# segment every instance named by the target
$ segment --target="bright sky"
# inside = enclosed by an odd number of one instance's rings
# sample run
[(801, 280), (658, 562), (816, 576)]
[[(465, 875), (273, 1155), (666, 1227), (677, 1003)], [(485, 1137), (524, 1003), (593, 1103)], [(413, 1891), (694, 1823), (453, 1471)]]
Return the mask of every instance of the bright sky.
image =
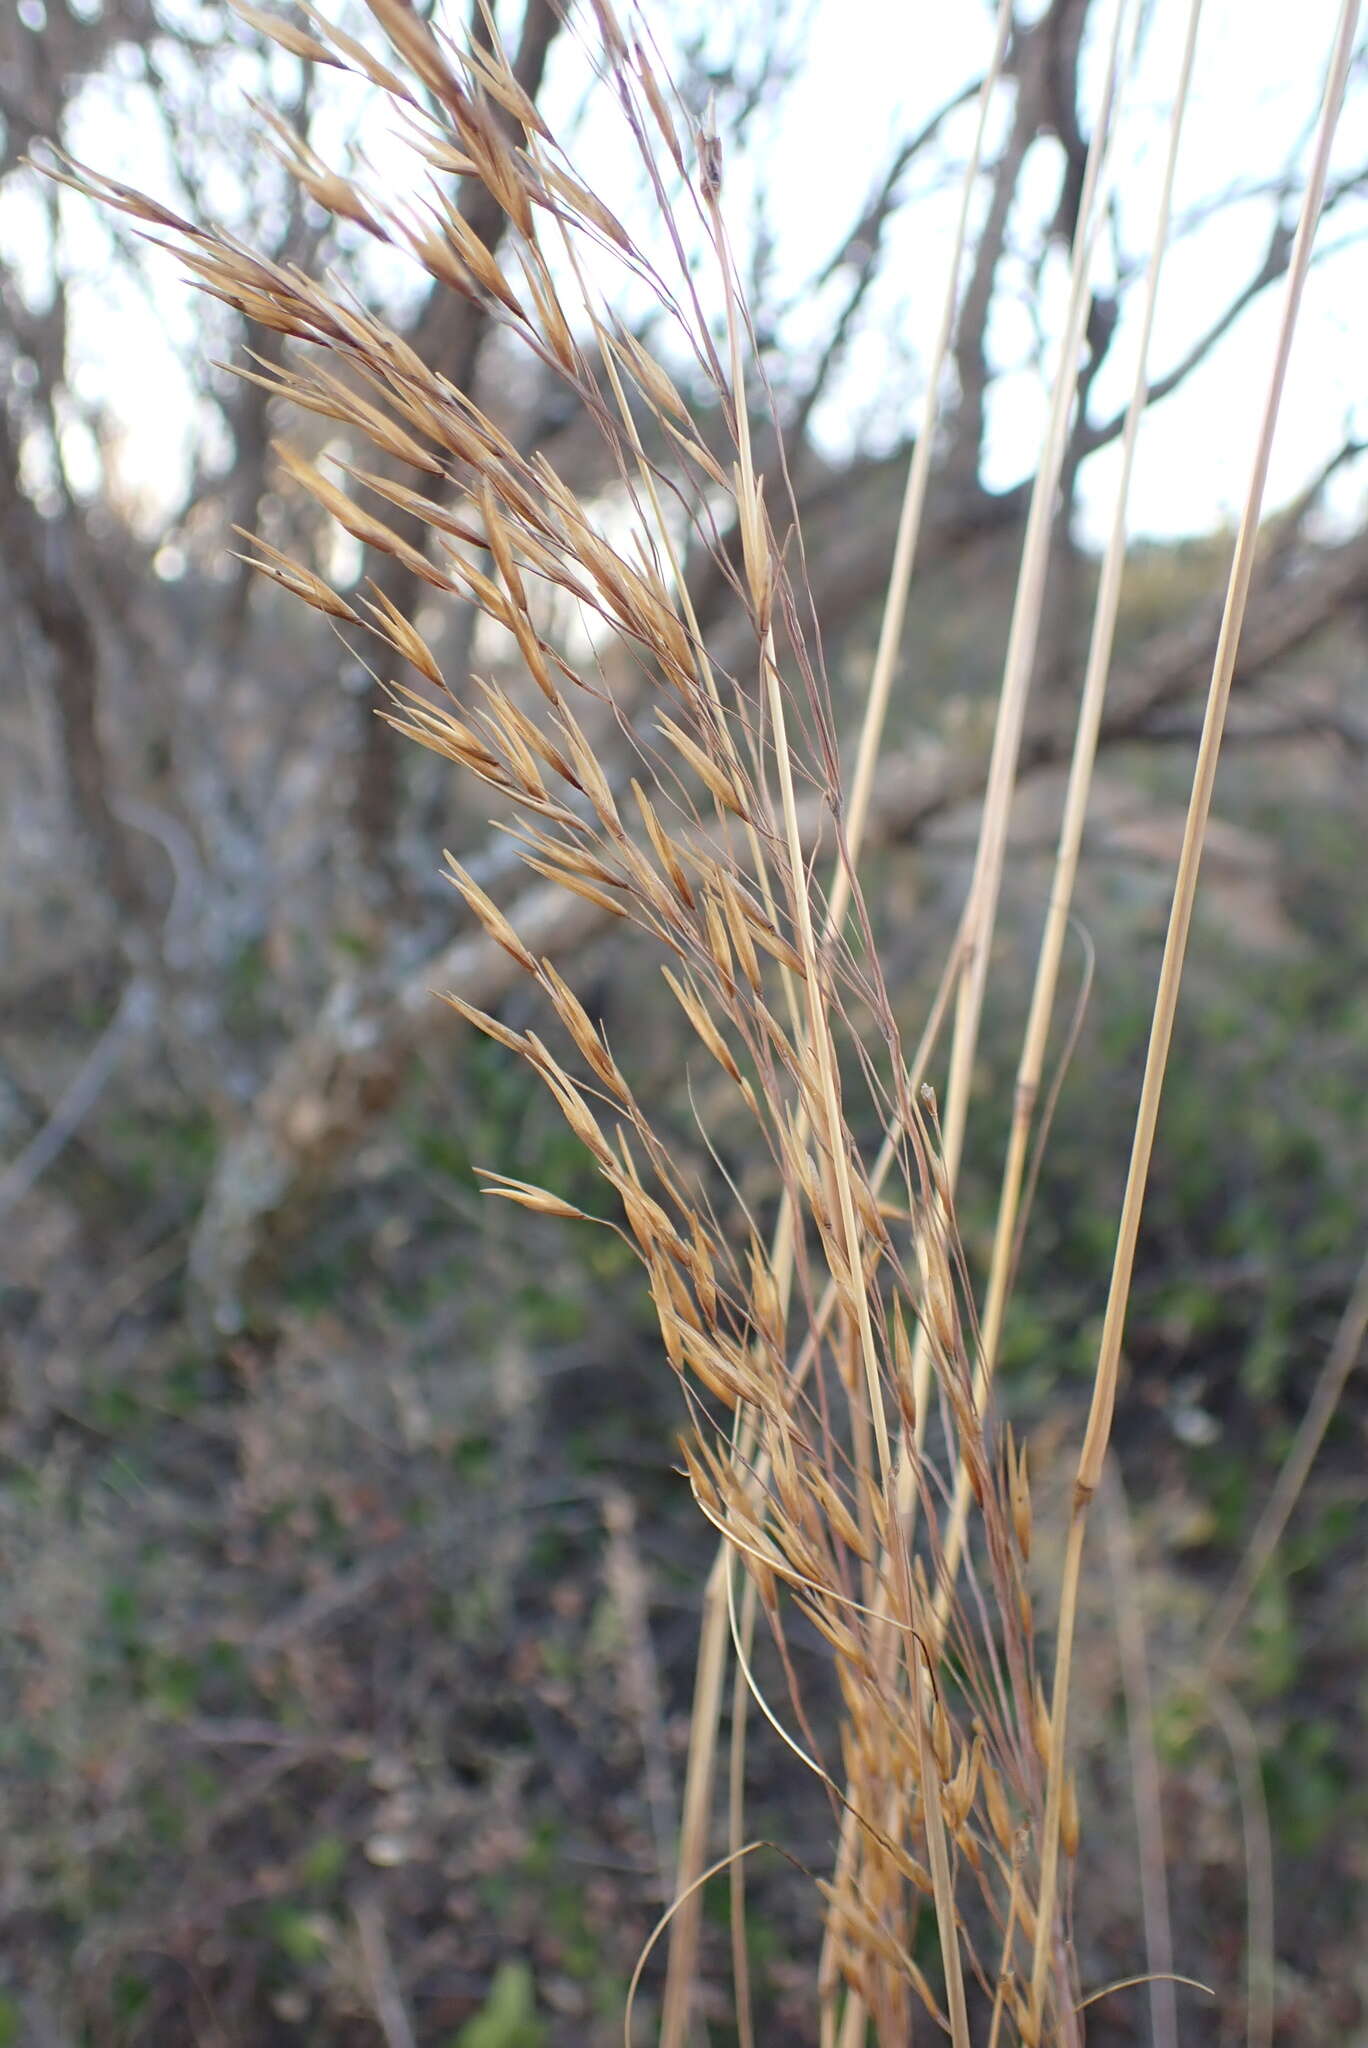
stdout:
[[(835, 243), (877, 164), (983, 66), (991, 39), (993, 9), (984, 0), (904, 5), (895, 0), (818, 0), (810, 13), (809, 57), (767, 156), (771, 187), (783, 194), (796, 264)], [(1176, 216), (1249, 177), (1277, 175), (1288, 162), (1305, 163), (1304, 138), (1318, 109), (1338, 9), (1330, 0), (1206, 0), (1175, 198)], [(1142, 440), (1131, 495), (1132, 530), (1158, 535), (1204, 531), (1235, 515), (1247, 481), (1251, 427), (1262, 400), (1281, 301), (1276, 285), (1249, 312), (1206, 367), (1151, 415)], [(1287, 499), (1344, 440), (1347, 420), (1368, 440), (1368, 202), (1361, 197), (1326, 226), (1325, 242), (1360, 239), (1310, 280), (1269, 483), (1269, 503)], [(1178, 358), (1256, 269), (1267, 245), (1271, 216), (1267, 200), (1237, 206), (1169, 251), (1151, 354), (1152, 376)], [(1154, 0), (1147, 44), (1131, 92), (1118, 199), (1126, 254), (1142, 261), (1147, 253), (1163, 167), (1163, 119), (1171, 102), (1187, 23), (1185, 0)], [(898, 226), (886, 299), (893, 326), (927, 349), (937, 320), (957, 196), (952, 191), (908, 208)], [(1048, 398), (1037, 371), (1001, 381), (990, 422), (990, 482), (1011, 485), (1034, 465)], [(1368, 162), (1368, 120), (1362, 82), (1341, 123), (1335, 162), (1341, 170)], [(1135, 363), (1123, 331), (1094, 394), (1098, 409), (1119, 410), (1129, 398)], [(1094, 527), (1104, 531), (1116, 478), (1116, 458), (1104, 454), (1088, 467), (1086, 486)], [(1030, 350), (1034, 324), (1025, 305), (1018, 319), (998, 329), (1004, 354)], [(1345, 478), (1336, 500), (1346, 514), (1368, 510), (1363, 476)], [(969, 148), (974, 116), (967, 108), (945, 134), (957, 154)], [(915, 419), (916, 391), (880, 395), (905, 420)], [(1053, 162), (1040, 166), (1050, 204), (1058, 181)]]
[[(992, 11), (985, 0), (813, 0), (789, 14), (788, 41), (807, 52), (798, 76), (773, 115), (762, 119), (753, 164), (729, 164), (727, 202), (739, 241), (759, 200), (774, 234), (776, 277), (796, 289), (841, 239), (898, 142), (983, 67), (991, 39)], [(1238, 183), (1304, 162), (1337, 10), (1324, 0), (1206, 0), (1198, 65), (1177, 194), (1178, 215)], [(64, 201), (70, 266), (76, 275), (78, 391), (122, 424), (120, 463), (129, 486), (155, 501), (186, 474), (194, 421), (180, 356), (203, 327), (204, 302), (183, 289), (170, 262), (156, 268), (149, 299), (112, 266), (105, 229)], [(1231, 517), (1241, 498), (1281, 298), (1275, 285), (1243, 319), (1206, 366), (1152, 415), (1143, 438), (1132, 495), (1132, 531), (1160, 536), (1205, 531)], [(945, 151), (913, 180), (889, 244), (888, 270), (842, 386), (818, 424), (837, 443), (854, 417), (890, 441), (917, 419), (922, 361), (936, 325), (957, 195), (935, 172), (968, 151), (974, 117), (966, 108), (943, 131)], [(1327, 224), (1325, 242), (1349, 245), (1312, 277), (1287, 395), (1267, 501), (1287, 499), (1340, 444), (1351, 421), (1367, 439), (1368, 200), (1358, 198)], [(1176, 358), (1259, 264), (1272, 220), (1267, 199), (1232, 206), (1172, 249), (1150, 363), (1157, 374)], [(1186, 0), (1153, 0), (1143, 58), (1130, 89), (1115, 213), (1125, 254), (1144, 258), (1163, 162), (1163, 125), (1186, 21)], [(1046, 406), (1036, 326), (1059, 311), (1063, 264), (1051, 262), (1036, 298), (1020, 265), (1021, 299), (999, 313), (992, 337), (1002, 359), (1022, 366), (999, 382), (990, 419), (990, 482), (1013, 484), (1033, 466)], [(132, 66), (89, 89), (74, 142), (92, 161), (127, 181), (167, 189), (163, 148)], [(0, 245), (30, 289), (41, 292), (46, 236), (42, 198), (10, 187), (0, 222)], [(611, 198), (625, 160), (598, 118), (585, 127), (580, 164)], [(1109, 519), (1116, 460), (1104, 454), (1085, 471), (1085, 523), (1099, 534)], [(1095, 395), (1108, 412), (1125, 404), (1135, 363), (1124, 327)], [(1368, 157), (1362, 59), (1359, 87), (1342, 124), (1336, 159), (1341, 171)], [(830, 304), (816, 298), (796, 307), (783, 341), (794, 348), (820, 341)], [(1339, 479), (1334, 504), (1345, 517), (1368, 512), (1363, 471)], [(655, 0), (646, 17), (679, 32), (680, 0)], [(1055, 195), (1054, 162), (1027, 166), (1047, 205)], [(366, 153), (387, 169), (398, 160), (370, 124)], [(67, 445), (79, 474), (84, 427), (72, 421)], [(577, 98), (581, 82), (564, 75), (561, 94)], [(35, 0), (24, 0), (40, 34)]]

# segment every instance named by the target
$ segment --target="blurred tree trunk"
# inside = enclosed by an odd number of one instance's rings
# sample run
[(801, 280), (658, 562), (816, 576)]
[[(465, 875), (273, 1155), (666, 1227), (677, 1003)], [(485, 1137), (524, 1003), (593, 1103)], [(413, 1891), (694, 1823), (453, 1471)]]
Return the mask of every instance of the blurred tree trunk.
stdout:
[(91, 858), (96, 882), (122, 920), (124, 939), (132, 939), (146, 925), (149, 906), (146, 885), (129, 833), (115, 811), (111, 797), (111, 777), (100, 720), (100, 641), (85, 604), (71, 537), (64, 518), (43, 519), (22, 488), (17, 445), (6, 412), (0, 406), (0, 545), (4, 549), (8, 574), (21, 604), (28, 609), (50, 657), (50, 684), (73, 817)]

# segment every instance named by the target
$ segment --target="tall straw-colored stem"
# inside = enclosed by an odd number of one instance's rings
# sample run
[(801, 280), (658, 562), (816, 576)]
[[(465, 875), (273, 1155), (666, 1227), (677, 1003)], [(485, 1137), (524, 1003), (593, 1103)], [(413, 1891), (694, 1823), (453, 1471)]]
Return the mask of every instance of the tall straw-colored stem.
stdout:
[[(938, 426), (943, 375), (954, 324), (969, 213), (979, 175), (988, 118), (1001, 73), (1013, 21), (1013, 0), (999, 0), (993, 47), (978, 98), (975, 131), (960, 190), (960, 202), (937, 335), (928, 366), (925, 398), (904, 492), (876, 654), (866, 700), (841, 848), (837, 854), (822, 944), (838, 935), (848, 909), (867, 824), (874, 778), (905, 621)], [(661, 2048), (683, 2048), (695, 1962), (699, 1921), (696, 1892), (690, 1890), (705, 1862), (725, 1664), (727, 1544), (723, 1538), (711, 1569), (703, 1609), (675, 1894), (689, 1893), (695, 1910), (677, 1915), (671, 1930)], [(785, 1188), (772, 1247), (771, 1266), (781, 1298), (786, 1301), (791, 1283), (794, 1240), (792, 1198)], [(754, 1454), (754, 1429), (748, 1416), (737, 1449), (744, 1463)], [(875, 1175), (876, 1187), (894, 1158), (893, 1145), (886, 1142)]]
[[(1085, 329), (1093, 254), (1100, 223), (1099, 195), (1115, 144), (1114, 118), (1122, 73), (1122, 32), (1128, 11), (1123, 0), (1114, 9), (1101, 104), (1088, 153), (1071, 268), (1069, 304), (1052, 393), (1050, 417), (1040, 463), (1034, 481), (1013, 608), (963, 941), (963, 977), (960, 981), (942, 1121), (942, 1154), (947, 1192), (952, 1198), (958, 1179), (1002, 877), (1026, 709), (1038, 645), (1057, 493), (1077, 388), (1081, 345)], [(931, 1372), (930, 1346), (922, 1325), (914, 1351), (914, 1398), (920, 1431), (925, 1428)], [(914, 1458), (904, 1462), (903, 1505), (910, 1511), (914, 1503)], [(1132, 15), (1132, 48), (1141, 14)]]
[[(856, 1329), (884, 1496), (891, 1514), (894, 1482), (893, 1460), (864, 1270), (863, 1240), (856, 1217), (848, 1136), (801, 840), (783, 687), (778, 670), (772, 633), (766, 633), (761, 652), (762, 680), (781, 797), (781, 815), (790, 871), (790, 899), (808, 997), (808, 1049), (817, 1061), (825, 1157), (836, 1193), (844, 1287), (838, 1277), (838, 1296)], [(738, 502), (753, 597), (762, 618), (769, 612), (770, 556), (762, 503), (754, 475), (741, 365), (736, 296), (727, 290), (728, 325), (740, 460)], [(969, 2048), (966, 2001), (950, 1870), (938, 1793), (928, 1790), (923, 1801), (954, 2048)], [(920, 1649), (907, 1637), (911, 1700), (923, 1785), (931, 1787)], [(911, 1619), (910, 1580), (905, 1556), (900, 1559), (904, 1618)], [(719, 248), (726, 262), (726, 245), (719, 217), (713, 220)]]
[(850, 904), (903, 633), (934, 454), (943, 370), (953, 334), (969, 212), (980, 168), (988, 115), (1004, 59), (1013, 19), (1012, 0), (1001, 0), (989, 64), (979, 94), (975, 135), (960, 189), (960, 203), (937, 335), (931, 353), (921, 419), (908, 470), (890, 572), (845, 817), (845, 845), (839, 852), (828, 905), (825, 938), (838, 935)]
[[(1192, 0), (1169, 126), (1167, 155), (1148, 266), (1135, 377), (1123, 434), (1120, 476), (1100, 580), (1051, 890), (1015, 1087), (1012, 1125), (1001, 1187), (974, 1386), (974, 1406), (982, 1414), (995, 1372), (1014, 1270), (1020, 1206), (1034, 1110), (1040, 1086), (1081, 849), (1114, 642), (1126, 556), (1128, 498), (1140, 426), (1148, 400), (1148, 357), (1170, 222), (1173, 187), (1201, 16), (1202, 0)], [(970, 1491), (968, 1471), (960, 1460), (934, 1619), (941, 1640), (953, 1605), (966, 1528)]]
[[(1125, 5), (1119, 0), (1114, 12), (1100, 109), (1088, 155), (1071, 268), (1070, 299), (1054, 384), (1046, 442), (1033, 488), (1005, 662), (975, 867), (956, 952), (961, 969), (942, 1137), (946, 1191), (953, 1196), (963, 1144), (970, 1087), (998, 899), (1027, 698), (1035, 659), (1056, 493), (1076, 389), (1097, 220), (1097, 196), (1114, 137), (1113, 120), (1120, 76)], [(917, 1434), (901, 1433), (894, 1528), (910, 1522), (915, 1509), (918, 1454), (929, 1406), (932, 1355), (924, 1326), (919, 1327), (913, 1354), (913, 1396)], [(863, 2038), (858, 2001), (851, 2001), (842, 2048)], [(843, 1828), (842, 1852), (854, 1824), (848, 1811)], [(885, 1633), (885, 1648), (893, 1650), (892, 1631)]]
[(1195, 770), (1157, 994), (1088, 1423), (1078, 1465), (1064, 1569), (1051, 1717), (1050, 1752), (1031, 1994), (1031, 2016), (1038, 2030), (1042, 2017), (1054, 1924), (1071, 1663), (1076, 1626), (1081, 1562), (1088, 1507), (1100, 1481), (1114, 1410), (1121, 1343), (1153, 1145), (1239, 638), (1253, 572), (1261, 509), (1275, 427), (1327, 178), (1330, 153), (1351, 63), (1360, 0), (1342, 0), (1309, 177), (1286, 283), (1280, 327), (1261, 424), (1236, 543)]

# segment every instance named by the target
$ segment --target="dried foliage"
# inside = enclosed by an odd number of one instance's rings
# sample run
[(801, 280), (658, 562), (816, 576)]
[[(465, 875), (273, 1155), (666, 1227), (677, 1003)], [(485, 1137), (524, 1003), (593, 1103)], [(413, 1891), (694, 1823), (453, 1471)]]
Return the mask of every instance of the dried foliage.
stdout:
[[(680, 1453), (698, 1507), (724, 1541), (720, 1604), (744, 1680), (772, 1733), (803, 1759), (829, 1796), (837, 1853), (817, 1882), (826, 1923), (816, 1994), (824, 2040), (905, 2042), (923, 2010), (956, 2039), (1039, 2043), (1080, 2037), (1064, 1875), (1080, 1851), (1077, 1801), (1063, 1763), (1064, 1703), (1048, 1706), (1028, 1581), (1033, 1512), (1026, 1458), (995, 1414), (992, 1380), (1029, 1120), (1028, 1102), (985, 1344), (956, 1224), (955, 1187), (981, 987), (1039, 602), (1028, 567), (1017, 625), (966, 941), (946, 970), (958, 1020), (947, 1125), (922, 1071), (942, 1012), (909, 1048), (883, 977), (853, 858), (864, 818), (851, 810), (783, 457), (763, 476), (752, 455), (757, 417), (775, 438), (724, 224), (724, 141), (688, 116), (642, 37), (596, 0), (596, 62), (659, 202), (661, 253), (647, 253), (568, 161), (518, 79), (492, 21), (459, 48), (401, 0), (366, 0), (384, 55), (304, 9), (308, 30), (244, 8), (244, 18), (298, 56), (352, 72), (383, 94), (430, 173), (422, 196), (403, 203), (333, 172), (274, 122), (271, 136), (310, 199), (474, 305), (555, 377), (600, 439), (617, 486), (589, 503), (369, 309), (321, 281), (74, 165), (64, 175), (176, 245), (200, 287), (291, 345), (244, 375), (372, 447), (380, 465), (342, 464), (342, 481), (284, 447), (284, 470), (346, 532), (511, 636), (527, 681), (445, 677), (414, 622), (383, 595), (344, 599), (312, 569), (257, 541), (259, 571), (332, 619), (371, 636), (389, 724), (493, 791), (525, 864), (540, 878), (634, 927), (773, 1172), (774, 1212), (756, 1215), (725, 1176), (686, 1168), (579, 993), (451, 854), (449, 876), (473, 918), (540, 992), (558, 1027), (553, 1042), (447, 994), (459, 1016), (528, 1063), (613, 1193), (614, 1229), (640, 1258), (687, 1417)], [(786, 1646), (799, 1620), (827, 1644), (843, 1709), (834, 1745), (818, 1746)], [(718, 666), (693, 615), (686, 572), (706, 557), (726, 586), (736, 664)], [(705, 427), (661, 356), (612, 306), (644, 298), (716, 409)], [(750, 1667), (749, 1630), (759, 1608), (793, 1682), (788, 1702), (763, 1697)], [(578, 1224), (593, 1220), (554, 1191), (491, 1171), (489, 1194)], [(452, 179), (477, 181), (505, 218), (497, 256), (450, 197)], [(665, 2039), (679, 2040), (688, 2006), (686, 1941), (666, 1995)], [(630, 655), (631, 682), (610, 683), (599, 653), (609, 641)], [(834, 880), (816, 875), (808, 850), (819, 835), (838, 849)], [(917, 1960), (927, 1915), (940, 1941), (936, 1983)], [(702, 1865), (686, 1860), (678, 1926), (687, 1926)], [(694, 1775), (694, 1835), (710, 1810), (710, 1772)], [(706, 1685), (695, 1755), (712, 1757)], [(695, 276), (685, 252), (702, 238), (712, 274)], [(609, 780), (603, 733), (632, 772)], [(425, 490), (395, 480), (385, 461), (423, 473)], [(393, 656), (429, 688), (388, 681)], [(1080, 249), (1091, 233), (1092, 184), (1083, 196)], [(1071, 365), (1055, 401), (1067, 420)]]

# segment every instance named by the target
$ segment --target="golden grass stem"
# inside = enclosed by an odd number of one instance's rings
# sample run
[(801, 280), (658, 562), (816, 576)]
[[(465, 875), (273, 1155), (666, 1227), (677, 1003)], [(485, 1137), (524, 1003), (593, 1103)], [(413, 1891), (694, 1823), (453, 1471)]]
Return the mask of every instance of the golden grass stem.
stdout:
[[(628, 1984), (623, 2017), (623, 2048), (633, 2048), (632, 2031), (636, 1995), (647, 1963), (658, 1941), (685, 1905), (697, 1899), (706, 1884), (730, 1865), (738, 1852), (730, 1852), (697, 1874), (688, 1894), (676, 1898), (657, 1921), (638, 1957)], [(768, 1845), (764, 1841), (757, 1840), (745, 1843), (739, 1853), (744, 1857)]]
[[(908, 471), (875, 658), (861, 726), (850, 798), (844, 822), (844, 844), (838, 851), (823, 934), (824, 947), (839, 933), (848, 910), (867, 823), (874, 778), (904, 625), (936, 439), (944, 368), (954, 324), (967, 223), (981, 163), (988, 117), (1001, 73), (1014, 15), (1012, 0), (1000, 0), (990, 60), (979, 92), (974, 138), (960, 188), (960, 201), (938, 331), (928, 365), (923, 412)], [(792, 1279), (793, 1215), (791, 1191), (784, 1187), (770, 1266), (785, 1301)], [(670, 1969), (692, 1976), (698, 1917), (677, 1921), (671, 1931)], [(715, 1602), (706, 1608), (701, 1628), (722, 1631), (725, 1610)], [(695, 1712), (718, 1714), (721, 1687), (706, 1699), (695, 1690)], [(698, 1866), (685, 1860), (682, 1837), (677, 1885), (685, 1889)], [(876, 1192), (893, 1158), (892, 1143), (886, 1144), (872, 1183)], [(699, 1751), (698, 1773), (693, 1772), (694, 1743), (691, 1725), (690, 1778), (702, 1773), (704, 1756), (715, 1756), (715, 1741)], [(744, 1722), (739, 1737), (733, 1724), (733, 1759), (744, 1752)], [(714, 1645), (704, 1656), (701, 1644), (700, 1666), (715, 1667)], [(661, 2048), (679, 2048), (678, 2040), (667, 2031)]]
[[(959, 1918), (950, 1868), (942, 1804), (940, 1768), (928, 1737), (926, 1697), (927, 1680), (921, 1643), (910, 1635), (904, 1637), (905, 1659), (909, 1676), (909, 1707), (916, 1733), (919, 1781), (923, 1789), (923, 1809), (933, 1885), (938, 1938), (945, 1975), (953, 2048), (970, 2048)], [(910, 1612), (910, 1579), (905, 1551), (901, 1560)], [(890, 1478), (888, 1497), (891, 1512), (893, 1505), (893, 1486)]]
[[(1129, 14), (1124, 0), (1118, 0), (1113, 12), (1105, 78), (1087, 159), (1071, 262), (1069, 302), (1052, 391), (1050, 416), (1040, 462), (1033, 484), (1014, 600), (973, 874), (969, 888), (963, 958), (942, 1117), (942, 1158), (949, 1196), (953, 1199), (960, 1167), (1026, 709), (1035, 664), (1054, 524), (1055, 501), (1077, 387), (1094, 249), (1102, 218), (1098, 202), (1115, 149), (1115, 117), (1122, 76), (1122, 32)], [(919, 1449), (929, 1410), (931, 1354), (924, 1324), (914, 1347), (913, 1386)], [(1141, 19), (1138, 8), (1132, 15), (1132, 51)], [(913, 1512), (915, 1495), (901, 1503)]]
[[(1101, 573), (1049, 900), (1016, 1080), (1009, 1144), (1001, 1185), (974, 1385), (974, 1406), (982, 1413), (994, 1378), (1014, 1272), (1021, 1201), (1032, 1123), (1041, 1081), (1080, 857), (1114, 643), (1127, 550), (1129, 493), (1140, 426), (1149, 399), (1148, 357), (1169, 231), (1174, 180), (1197, 43), (1202, 0), (1191, 1), (1168, 133), (1168, 146), (1145, 283), (1136, 371), (1122, 438), (1121, 468)], [(959, 1460), (935, 1616), (937, 1640), (942, 1640), (953, 1604), (966, 1530), (970, 1491), (968, 1470)]]
[(728, 1577), (730, 1550), (724, 1539), (718, 1546), (705, 1588), (679, 1839), (674, 1900), (661, 2019), (661, 2048), (682, 2048), (688, 2031), (702, 1902), (699, 1880), (706, 1860), (712, 1812), (715, 1757), (728, 1647)]
[(867, 2016), (864, 2002), (859, 1993), (852, 1990), (849, 1994), (842, 2016), (838, 2048), (863, 2048), (867, 2038)]
[(1113, 1607), (1125, 1703), (1132, 1800), (1135, 1813), (1152, 2043), (1154, 2048), (1178, 2048), (1178, 2022), (1162, 1804), (1162, 1785), (1154, 1736), (1154, 1718), (1143, 1608), (1128, 1501), (1116, 1459), (1109, 1456), (1105, 1471), (1103, 1527), (1113, 1591)]
[[(725, 1676), (727, 1608), (724, 1598), (705, 1599), (700, 1625), (699, 1681), (706, 1674), (709, 1684), (696, 1683), (686, 1775), (685, 1808), (687, 1823), (681, 1827), (675, 1889), (685, 1903), (670, 1928), (661, 2048), (677, 2048), (687, 2030), (701, 1914), (701, 1897), (692, 1887), (706, 1855), (716, 1756), (716, 1733)], [(709, 697), (728, 751), (729, 764), (735, 766), (734, 744), (687, 582), (659, 500), (657, 488), (601, 322), (592, 316), (619, 412), (633, 447)], [(744, 829), (756, 876), (770, 921), (778, 922), (764, 849), (752, 820), (744, 820)], [(786, 1251), (780, 1296), (787, 1297), (793, 1214), (781, 1212), (775, 1243)], [(781, 977), (792, 1028), (798, 1037), (798, 1010), (790, 969), (781, 965)], [(727, 1546), (723, 1538), (713, 1566), (708, 1588), (721, 1588), (725, 1581)], [(733, 1778), (743, 1765), (744, 1718), (732, 1737)], [(732, 1863), (733, 1905), (744, 1892), (743, 1865), (739, 1859)], [(748, 1435), (738, 1448), (744, 1461), (753, 1451), (753, 1425), (747, 1416), (740, 1426)], [(577, 275), (585, 305), (592, 309), (593, 301), (577, 265)], [(748, 2002), (738, 1975), (738, 2010), (748, 2012)], [(712, 1732), (706, 1739), (700, 1730), (710, 1720)], [(732, 1850), (740, 1846), (730, 1830)]]
[(959, 205), (937, 335), (930, 354), (922, 415), (908, 470), (845, 818), (845, 845), (832, 880), (825, 931), (828, 940), (840, 931), (848, 909), (866, 827), (875, 774), (905, 622), (934, 453), (940, 410), (943, 373), (954, 329), (967, 224), (980, 169), (989, 112), (1001, 72), (1014, 18), (1013, 0), (1000, 0), (992, 50), (978, 98), (975, 132), (960, 189)]
[(1331, 149), (1352, 59), (1360, 0), (1342, 0), (1309, 174), (1287, 277), (1277, 343), (1235, 548), (1198, 753), (1158, 987), (1087, 1428), (1079, 1460), (1064, 1569), (1051, 1715), (1049, 1766), (1031, 1990), (1031, 2021), (1040, 2026), (1054, 1923), (1070, 1676), (1087, 1509), (1100, 1481), (1114, 1410), (1122, 1337), (1151, 1157), (1239, 638), (1253, 572), (1261, 509), (1275, 427), (1327, 178)]
[[(734, 1675), (729, 1760), (728, 1845), (733, 1853), (740, 1845), (743, 1837), (749, 1658), (754, 1636), (758, 1597), (755, 1579), (748, 1575), (743, 1591), (739, 1627), (746, 1657), (738, 1659)], [(738, 2048), (755, 2048), (755, 2039), (747, 1937), (744, 1863), (739, 1857), (730, 1864), (730, 1929), (733, 1967), (734, 2005)]]
[(1016, 1938), (1017, 1918), (1020, 1896), (1021, 1874), (1019, 1861), (1014, 1858), (1011, 1865), (1011, 1877), (1000, 1964), (995, 1983), (990, 2025), (986, 2048), (997, 2048), (1005, 2009), (1005, 1996), (1011, 1973)]
[[(676, 1877), (676, 1896), (685, 1900), (670, 1926), (666, 1990), (662, 2013), (661, 2048), (681, 2048), (687, 2028), (702, 1903), (693, 1887), (705, 1859), (711, 1813), (717, 1737), (725, 1675), (729, 1623), (727, 1589), (733, 1545), (723, 1536), (710, 1568), (703, 1599)], [(906, 1078), (907, 1094), (916, 1094), (940, 1033), (954, 982), (954, 956), (946, 967)], [(897, 1126), (888, 1129), (870, 1176), (871, 1190), (877, 1195), (896, 1157)], [(823, 1332), (836, 1304), (836, 1284), (829, 1279), (813, 1320), (814, 1335)], [(753, 1418), (748, 1412), (740, 1426), (737, 1457), (748, 1457), (757, 1437)], [(780, 1263), (777, 1273), (781, 1296), (787, 1301), (792, 1272), (791, 1256)], [(782, 1245), (784, 1230), (792, 1231), (792, 1205), (782, 1208), (775, 1240)], [(757, 1484), (763, 1485), (769, 1466), (763, 1452), (757, 1461)], [(807, 1370), (800, 1366), (794, 1386), (800, 1386)], [(807, 1353), (809, 1365), (815, 1354), (815, 1345)]]
[[(790, 869), (790, 889), (809, 1006), (808, 1050), (816, 1056), (826, 1128), (825, 1155), (834, 1181), (840, 1215), (846, 1284), (844, 1305), (857, 1330), (882, 1487), (893, 1527), (895, 1474), (864, 1270), (863, 1242), (855, 1214), (847, 1132), (815, 933), (799, 824), (784, 698), (771, 634), (767, 632), (760, 657), (781, 796), (782, 816)], [(915, 1730), (938, 1928), (954, 2048), (970, 2048), (955, 1898), (939, 1797), (937, 1768), (928, 1742), (921, 1649), (914, 1636), (903, 1633)], [(760, 550), (765, 538), (760, 500), (754, 477), (740, 354), (739, 325), (724, 232), (714, 203), (714, 228), (727, 282), (728, 330), (740, 456), (740, 515), (754, 523), (749, 552), (753, 585), (761, 575)], [(898, 1558), (904, 1620), (910, 1625), (913, 1607), (906, 1553)], [(763, 603), (764, 590), (755, 590), (756, 603)]]
[[(1100, 109), (1089, 151), (1072, 260), (1069, 308), (1053, 387), (1050, 426), (1033, 488), (1010, 630), (974, 871), (956, 955), (960, 967), (941, 1153), (948, 1195), (952, 1196), (957, 1178), (1005, 850), (1025, 709), (1034, 663), (1053, 522), (1054, 500), (1076, 388), (1097, 222), (1096, 199), (1114, 142), (1113, 118), (1121, 73), (1122, 32), (1128, 12), (1120, 0), (1114, 9)], [(919, 1323), (913, 1354), (914, 1430), (900, 1430), (896, 1485), (890, 1503), (892, 1528), (913, 1526), (920, 1448), (929, 1413), (932, 1358), (927, 1326)], [(856, 1824), (848, 1810), (842, 1835)]]

